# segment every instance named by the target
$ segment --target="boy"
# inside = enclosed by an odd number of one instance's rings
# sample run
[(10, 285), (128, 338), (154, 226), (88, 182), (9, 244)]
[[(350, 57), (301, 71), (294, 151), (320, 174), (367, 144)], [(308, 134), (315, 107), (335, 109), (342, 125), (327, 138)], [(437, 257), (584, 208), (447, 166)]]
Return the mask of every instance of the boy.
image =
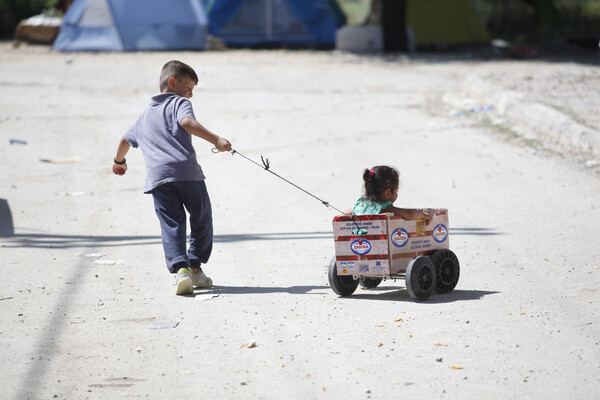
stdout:
[[(151, 193), (154, 199), (155, 208), (161, 227), (161, 234), (167, 267), (171, 273), (176, 274), (176, 295), (193, 294), (193, 287), (212, 287), (212, 280), (204, 274), (200, 265), (207, 262), (211, 254), (213, 241), (212, 212), (202, 170), (197, 161), (191, 135), (197, 136), (211, 143), (220, 151), (231, 151), (232, 147), (229, 141), (211, 132), (196, 121), (190, 100), (193, 89), (198, 82), (198, 77), (191, 67), (179, 61), (168, 61), (163, 67), (160, 76), (160, 86), (161, 94), (153, 97), (151, 102), (136, 122), (120, 140), (112, 169), (115, 174), (122, 175), (128, 170), (125, 157), (131, 146), (140, 148), (146, 164), (147, 175), (144, 193)], [(191, 229), (189, 248), (186, 252), (186, 214), (184, 208), (188, 210)]]

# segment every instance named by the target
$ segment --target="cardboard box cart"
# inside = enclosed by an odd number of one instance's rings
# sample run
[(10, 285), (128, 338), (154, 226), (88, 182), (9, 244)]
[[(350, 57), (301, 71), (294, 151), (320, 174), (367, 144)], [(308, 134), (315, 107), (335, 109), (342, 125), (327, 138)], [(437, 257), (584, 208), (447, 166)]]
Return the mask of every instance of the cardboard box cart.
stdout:
[(447, 293), (453, 290), (459, 280), (460, 268), (457, 257), (449, 248), (448, 210), (444, 209), (428, 209), (427, 212), (434, 217), (427, 226), (425, 220), (408, 221), (390, 214), (381, 214), (357, 216), (339, 216), (334, 218), (333, 223), (335, 250), (335, 256), (330, 263), (328, 276), (330, 284), (335, 293), (342, 296), (351, 295), (360, 283), (364, 288), (374, 288), (385, 279), (393, 279), (404, 278), (410, 297), (419, 300), (425, 300), (435, 293)]

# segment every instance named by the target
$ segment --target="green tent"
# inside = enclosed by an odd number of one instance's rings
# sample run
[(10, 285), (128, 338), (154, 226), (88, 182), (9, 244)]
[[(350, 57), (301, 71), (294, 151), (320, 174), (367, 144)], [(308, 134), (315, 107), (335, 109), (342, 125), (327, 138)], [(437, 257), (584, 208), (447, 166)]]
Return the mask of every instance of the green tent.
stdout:
[(490, 43), (490, 38), (477, 12), (468, 0), (406, 0), (406, 26), (413, 29), (416, 46), (429, 46), (440, 43), (449, 45), (473, 43)]

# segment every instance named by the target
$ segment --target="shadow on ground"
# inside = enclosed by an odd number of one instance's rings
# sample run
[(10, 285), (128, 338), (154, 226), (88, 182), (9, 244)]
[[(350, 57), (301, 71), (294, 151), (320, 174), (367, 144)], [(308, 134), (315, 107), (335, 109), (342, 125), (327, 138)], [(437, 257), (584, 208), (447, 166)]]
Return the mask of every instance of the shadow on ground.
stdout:
[[(42, 233), (15, 234), (11, 226), (5, 229), (3, 224), (3, 228), (0, 232), (0, 238), (5, 238), (3, 247), (10, 248), (50, 248), (55, 249), (88, 248), (151, 245), (161, 245), (161, 237), (157, 235), (141, 235), (135, 236), (119, 235), (115, 236), (103, 235), (77, 235)], [(301, 240), (322, 239), (333, 240), (333, 232), (294, 232), (260, 233), (219, 234), (214, 236), (214, 243), (234, 243), (250, 241)], [(502, 233), (490, 228), (467, 227), (451, 229), (451, 235), (469, 235), (473, 236), (502, 235)], [(0, 213), (2, 204), (0, 201)]]
[(10, 237), (14, 235), (14, 229), (12, 215), (7, 199), (0, 199), (0, 238), (5, 237)]
[(188, 296), (191, 297), (196, 297), (214, 295), (212, 296), (223, 295), (237, 295), (260, 294), (267, 294), (280, 293), (301, 295), (308, 294), (316, 294), (323, 295), (330, 288), (324, 285), (318, 286), (298, 286), (280, 287), (258, 286), (218, 286), (216, 285), (209, 289), (196, 291), (195, 293)]
[[(409, 296), (408, 292), (404, 287), (400, 289), (396, 289), (388, 287), (379, 287), (372, 289), (358, 289), (353, 295), (346, 297), (347, 299), (362, 300), (397, 301), (418, 302)], [(421, 303), (426, 304), (438, 304), (465, 301), (479, 300), (485, 296), (501, 293), (497, 291), (467, 290), (455, 290), (446, 294), (435, 294)]]
[[(222, 295), (238, 295), (282, 293), (296, 295), (329, 295), (339, 297), (333, 293), (329, 286), (321, 285), (323, 286), (293, 286), (285, 287), (253, 286), (214, 286), (210, 289), (197, 291), (186, 297), (216, 297)], [(408, 295), (408, 291), (404, 287), (400, 288), (396, 288), (387, 286), (370, 289), (359, 289), (352, 295), (343, 298), (350, 300), (406, 301), (411, 302), (417, 302)], [(467, 290), (455, 290), (446, 294), (435, 294), (421, 303), (428, 304), (439, 304), (463, 301), (479, 300), (485, 296), (501, 293), (497, 291)]]

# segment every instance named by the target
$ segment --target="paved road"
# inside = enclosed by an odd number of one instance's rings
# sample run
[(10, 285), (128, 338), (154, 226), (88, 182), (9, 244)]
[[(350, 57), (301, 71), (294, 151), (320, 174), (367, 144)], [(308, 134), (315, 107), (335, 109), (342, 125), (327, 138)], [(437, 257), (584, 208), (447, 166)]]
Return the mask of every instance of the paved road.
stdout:
[[(0, 55), (0, 164), (1, 248), (4, 283), (0, 292), (0, 348), (3, 397), (13, 399), (215, 398), (292, 399), (492, 398), (595, 399), (600, 381), (599, 251), (600, 187), (597, 173), (577, 160), (544, 151), (471, 114), (452, 113), (443, 96), (461, 92), (466, 77), (481, 69), (519, 68), (516, 62), (365, 57), (334, 53), (256, 52), (108, 54), (59, 54), (33, 47), (16, 50), (5, 47)], [(170, 58), (180, 58), (198, 69), (201, 81), (192, 100), (199, 121), (232, 141), (235, 149), (254, 159), (269, 158), (271, 169), (340, 208), (350, 208), (361, 192), (361, 169), (378, 164), (391, 164), (401, 170), (400, 207), (447, 207), (450, 211), (451, 246), (461, 261), (461, 279), (455, 291), (420, 303), (410, 299), (401, 281), (385, 282), (375, 290), (359, 290), (349, 298), (338, 298), (327, 285), (327, 265), (333, 254), (331, 219), (337, 213), (236, 155), (213, 155), (208, 144), (195, 141), (213, 203), (216, 235), (214, 255), (205, 269), (217, 286), (188, 297), (174, 296), (174, 281), (164, 267), (158, 226), (149, 196), (142, 194), (144, 167), (140, 152), (130, 152), (128, 174), (118, 178), (109, 172), (117, 142), (157, 89), (160, 66)], [(561, 68), (553, 63), (540, 63), (538, 68)]]

